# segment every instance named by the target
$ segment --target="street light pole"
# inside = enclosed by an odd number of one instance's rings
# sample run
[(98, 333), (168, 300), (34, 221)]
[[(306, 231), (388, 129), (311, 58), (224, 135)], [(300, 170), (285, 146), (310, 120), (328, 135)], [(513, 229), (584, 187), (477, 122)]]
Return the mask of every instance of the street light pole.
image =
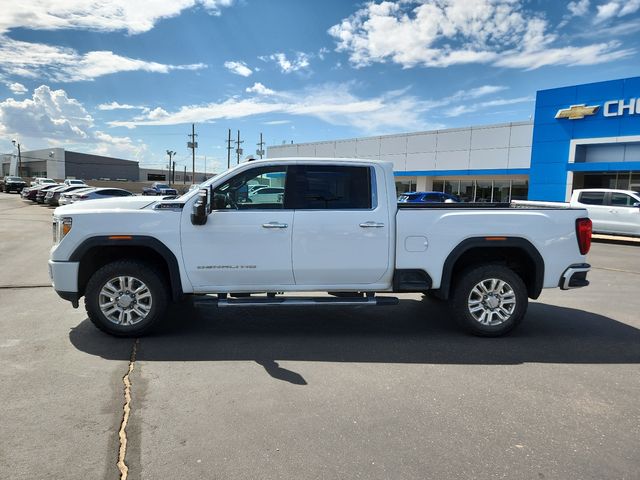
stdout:
[(172, 162), (172, 157), (177, 153), (174, 151), (170, 150), (166, 150), (166, 152), (169, 157), (169, 170), (168, 168), (169, 175), (168, 173), (169, 181), (169, 186), (171, 186), (172, 182), (172, 173), (174, 170)]

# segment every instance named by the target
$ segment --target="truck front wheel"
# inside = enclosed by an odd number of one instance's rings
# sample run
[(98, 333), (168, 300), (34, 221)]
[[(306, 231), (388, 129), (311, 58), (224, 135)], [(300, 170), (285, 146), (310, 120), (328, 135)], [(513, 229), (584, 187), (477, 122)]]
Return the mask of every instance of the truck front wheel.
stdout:
[(85, 295), (85, 307), (89, 318), (96, 327), (105, 332), (115, 336), (139, 336), (149, 331), (160, 320), (166, 311), (168, 294), (163, 275), (148, 264), (136, 261), (123, 260), (107, 264), (95, 272), (87, 284)]
[(523, 320), (528, 304), (527, 289), (522, 279), (513, 271), (507, 267), (500, 265), (488, 265), (471, 268), (459, 274), (451, 299), (451, 304), (454, 316), (458, 322), (474, 335), (489, 337), (501, 336), (509, 332)]

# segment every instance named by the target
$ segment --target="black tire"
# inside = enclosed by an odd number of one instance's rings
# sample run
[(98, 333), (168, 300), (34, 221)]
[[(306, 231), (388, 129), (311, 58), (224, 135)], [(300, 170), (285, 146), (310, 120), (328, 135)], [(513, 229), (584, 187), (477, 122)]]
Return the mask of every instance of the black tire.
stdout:
[[(90, 320), (99, 329), (109, 334), (120, 337), (138, 337), (147, 333), (161, 321), (167, 310), (169, 294), (164, 275), (147, 263), (130, 260), (122, 260), (105, 265), (94, 273), (88, 282), (85, 292), (85, 307)], [(147, 288), (151, 301), (143, 307), (149, 312), (141, 319), (136, 319), (135, 323), (128, 325), (118, 324), (108, 318), (100, 307), (101, 292), (108, 283), (114, 281), (119, 277), (130, 277), (144, 284)], [(125, 307), (130, 316), (137, 315), (137, 305), (133, 305), (134, 312)], [(128, 295), (126, 300), (130, 300), (132, 296)], [(142, 307), (143, 300), (139, 300)], [(133, 287), (140, 285), (134, 283)], [(122, 310), (121, 305), (116, 306)]]
[[(486, 337), (495, 337), (503, 335), (509, 332), (522, 322), (528, 308), (528, 296), (526, 287), (521, 277), (508, 267), (500, 265), (485, 265), (467, 269), (457, 276), (450, 301), (452, 312), (456, 320), (468, 331), (474, 335)], [(500, 282), (505, 282), (502, 288)], [(493, 279), (499, 282), (494, 284)]]

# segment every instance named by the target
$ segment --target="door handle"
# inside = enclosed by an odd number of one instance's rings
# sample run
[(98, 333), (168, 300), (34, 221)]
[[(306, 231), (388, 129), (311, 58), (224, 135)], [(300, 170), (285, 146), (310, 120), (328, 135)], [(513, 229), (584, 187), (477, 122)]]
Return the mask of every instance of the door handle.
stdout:
[(380, 228), (384, 227), (384, 223), (380, 223), (371, 221), (367, 221), (369, 222), (361, 223), (359, 226), (362, 228)]
[(263, 229), (264, 228), (271, 229), (281, 229), (288, 228), (288, 224), (284, 223), (274, 222), (271, 222), (262, 224)]

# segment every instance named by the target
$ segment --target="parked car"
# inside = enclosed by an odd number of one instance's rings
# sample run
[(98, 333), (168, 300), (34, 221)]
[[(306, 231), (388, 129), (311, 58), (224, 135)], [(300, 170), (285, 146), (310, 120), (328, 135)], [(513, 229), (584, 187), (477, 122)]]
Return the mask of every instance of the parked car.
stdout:
[(54, 180), (50, 178), (40, 177), (36, 177), (35, 179), (31, 181), (31, 186), (36, 186), (44, 184), (56, 184), (55, 180)]
[(154, 182), (151, 187), (144, 187), (143, 190), (142, 195), (163, 195), (161, 196), (170, 195), (178, 195), (177, 190), (164, 183)]
[(598, 233), (640, 236), (640, 192), (628, 190), (606, 189), (580, 189), (573, 192), (570, 203), (571, 207), (586, 208), (593, 223), (593, 230)]
[(87, 185), (64, 185), (59, 187), (48, 190), (44, 198), (44, 203), (53, 206), (59, 206), (59, 202), (60, 196), (64, 193), (68, 193), (82, 189), (87, 188)]
[(399, 196), (398, 201), (400, 203), (458, 203), (461, 201), (459, 197), (448, 193), (429, 191), (431, 192), (407, 192)]
[(60, 187), (60, 185), (58, 184), (46, 184), (41, 187), (36, 194), (35, 199), (36, 203), (40, 204), (44, 204), (44, 199), (46, 195), (49, 191), (54, 190)]
[[(450, 299), (451, 317), (481, 337), (503, 335), (517, 326), (524, 319), (529, 298), (538, 298), (543, 288), (586, 288), (590, 265), (585, 262), (591, 239), (591, 223), (584, 208), (522, 209), (496, 204), (451, 203), (438, 208), (398, 203), (392, 162), (336, 159), (328, 163), (308, 158), (258, 160), (239, 165), (203, 183), (200, 190), (173, 200), (151, 201), (142, 197), (116, 198), (56, 208), (53, 218), (54, 246), (50, 251), (49, 270), (56, 293), (76, 307), (84, 295), (88, 317), (98, 328), (115, 336), (138, 336), (148, 332), (164, 315), (170, 301), (183, 299), (185, 295), (219, 294), (207, 299), (221, 307), (299, 307), (330, 305), (336, 307), (397, 305), (399, 300), (392, 292), (429, 292), (441, 299)], [(269, 208), (247, 202), (238, 209), (249, 182), (275, 172), (297, 181), (287, 181), (281, 204)], [(279, 296), (282, 291), (309, 292), (309, 296)], [(332, 297), (312, 295), (318, 291), (341, 293)], [(245, 298), (230, 298), (230, 292), (245, 294)], [(270, 292), (265, 296), (250, 296), (260, 292)]]
[(283, 187), (266, 187), (255, 189), (249, 192), (248, 197), (250, 203), (271, 204), (282, 203), (285, 190)]
[(594, 189), (578, 189), (573, 191), (569, 202), (521, 201), (512, 201), (515, 205), (536, 206), (547, 206), (578, 208), (586, 208), (593, 225), (593, 231), (597, 233), (619, 235), (640, 236), (640, 191), (596, 188)]
[(35, 186), (23, 189), (21, 193), (22, 198), (26, 200), (30, 200), (36, 203), (37, 197), (41, 190), (46, 189), (54, 188), (60, 185), (56, 184), (57, 183), (50, 184), (42, 184)]
[(80, 201), (102, 199), (114, 197), (121, 197), (134, 196), (133, 193), (123, 189), (113, 188), (95, 188), (85, 192), (73, 192), (72, 197), (71, 204)]
[(71, 204), (73, 195), (76, 194), (87, 193), (97, 188), (95, 187), (86, 187), (71, 191), (61, 193), (58, 200), (58, 204), (61, 206)]
[(85, 182), (83, 180), (75, 179), (65, 179), (64, 184), (64, 185), (71, 186), (87, 186)]
[(19, 193), (26, 187), (26, 183), (21, 177), (13, 176), (5, 176), (0, 182), (0, 192), (4, 192), (9, 193), (12, 191)]

